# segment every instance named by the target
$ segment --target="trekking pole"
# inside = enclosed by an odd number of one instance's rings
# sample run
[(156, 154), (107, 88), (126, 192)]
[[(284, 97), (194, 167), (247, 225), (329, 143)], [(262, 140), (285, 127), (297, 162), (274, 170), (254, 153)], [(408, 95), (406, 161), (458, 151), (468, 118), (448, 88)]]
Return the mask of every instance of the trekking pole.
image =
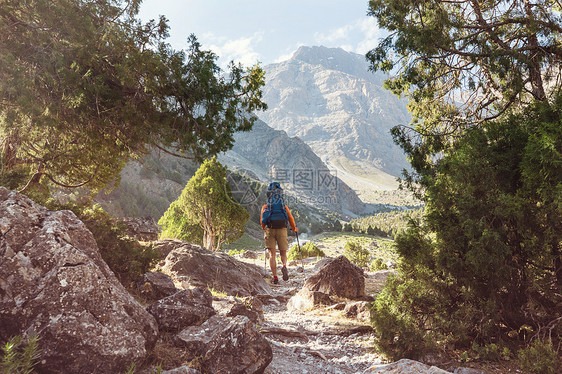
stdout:
[(268, 273), (267, 270), (267, 258), (268, 248), (266, 247), (264, 247), (264, 273), (266, 277)]
[(304, 273), (304, 266), (302, 252), (298, 236), (298, 232), (296, 231), (295, 231), (297, 242), (301, 259), (301, 265), (303, 269), (303, 275)]

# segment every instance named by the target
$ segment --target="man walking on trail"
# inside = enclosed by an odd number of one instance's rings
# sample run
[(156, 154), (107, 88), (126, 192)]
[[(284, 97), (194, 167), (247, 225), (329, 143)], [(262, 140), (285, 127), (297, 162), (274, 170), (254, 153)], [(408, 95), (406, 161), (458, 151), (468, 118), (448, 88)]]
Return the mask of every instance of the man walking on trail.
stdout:
[(263, 205), (260, 218), (262, 227), (264, 231), (265, 246), (269, 252), (269, 262), (274, 284), (278, 284), (276, 256), (276, 243), (279, 250), (282, 266), (282, 270), (283, 280), (289, 280), (288, 271), (286, 267), (287, 263), (288, 240), (287, 233), (287, 223), (289, 223), (293, 231), (297, 233), (297, 228), (293, 217), (288, 207), (284, 204), (283, 191), (278, 182), (272, 182), (267, 191), (268, 202)]

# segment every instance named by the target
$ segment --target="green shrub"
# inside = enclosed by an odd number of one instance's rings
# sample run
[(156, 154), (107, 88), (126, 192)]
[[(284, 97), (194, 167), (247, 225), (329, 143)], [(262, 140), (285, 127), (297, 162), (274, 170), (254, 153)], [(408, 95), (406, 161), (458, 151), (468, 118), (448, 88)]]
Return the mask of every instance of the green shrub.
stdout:
[[(326, 257), (325, 253), (317, 247), (317, 245), (311, 242), (306, 242), (301, 248), (303, 258), (310, 257)], [(301, 254), (299, 252), (298, 245), (294, 244), (290, 249), (288, 253), (288, 260), (297, 260), (301, 258)]]
[(502, 352), (501, 348), (498, 344), (492, 343), (481, 346), (477, 343), (473, 343), (472, 349), (475, 353), (477, 358), (482, 360), (491, 361), (499, 361), (502, 357)]
[(369, 268), (369, 270), (375, 272), (373, 271), (387, 270), (388, 268), (388, 266), (379, 258), (376, 259), (370, 263)]
[(344, 255), (353, 263), (360, 267), (366, 267), (368, 264), (370, 259), (370, 255), (369, 251), (361, 246), (358, 242), (352, 241), (348, 241), (344, 247)]
[(536, 339), (529, 347), (518, 351), (518, 357), (520, 361), (521, 369), (526, 372), (541, 374), (552, 374), (559, 373), (560, 363), (556, 353), (551, 344)]
[(414, 292), (408, 289), (417, 287), (416, 282), (402, 281), (394, 276), (390, 276), (387, 281), (387, 285), (377, 297), (373, 305), (372, 316), (372, 324), (376, 331), (375, 346), (378, 351), (382, 353), (391, 360), (397, 360), (402, 358), (419, 359), (428, 348), (423, 332), (416, 320), (410, 317), (409, 313), (408, 306), (401, 307), (395, 303), (395, 299), (402, 297), (403, 293)]
[[(422, 220), (411, 220), (408, 228), (395, 237), (399, 263), (398, 272), (404, 285), (385, 285), (392, 296), (374, 312), (384, 316), (376, 319), (375, 330), (381, 336), (380, 344), (392, 354), (401, 350), (411, 352), (415, 346), (410, 335), (412, 329), (423, 336), (419, 343), (432, 342), (440, 348), (467, 349), (474, 343), (485, 346), (491, 342), (508, 341), (512, 344), (523, 342), (524, 334), (512, 334), (527, 325), (535, 332), (544, 327), (544, 321), (554, 321), (561, 317), (558, 306), (561, 300), (559, 289), (554, 285), (557, 278), (555, 270), (560, 257), (557, 244), (562, 241), (560, 185), (562, 173), (554, 173), (562, 164), (562, 152), (553, 146), (553, 139), (562, 139), (562, 95), (555, 98), (555, 105), (545, 101), (526, 111), (511, 114), (467, 133), (432, 166), (419, 166), (423, 173), (410, 183), (424, 191), (425, 211)], [(550, 373), (555, 366), (553, 357), (546, 348), (537, 345), (519, 354), (523, 363), (535, 373)], [(404, 322), (404, 326), (396, 325), (395, 335), (383, 335), (392, 320)], [(496, 357), (504, 352), (493, 349), (483, 353)], [(554, 335), (554, 348), (558, 346), (558, 337)]]
[(232, 250), (228, 250), (227, 254), (231, 256), (233, 256), (244, 253), (245, 251), (242, 249), (239, 250), (235, 249), (230, 249)]
[(2, 348), (1, 368), (3, 373), (18, 374), (28, 374), (33, 372), (33, 367), (37, 364), (41, 354), (41, 351), (38, 344), (39, 339), (37, 335), (32, 335), (26, 339), (25, 339), (18, 335), (10, 339)]

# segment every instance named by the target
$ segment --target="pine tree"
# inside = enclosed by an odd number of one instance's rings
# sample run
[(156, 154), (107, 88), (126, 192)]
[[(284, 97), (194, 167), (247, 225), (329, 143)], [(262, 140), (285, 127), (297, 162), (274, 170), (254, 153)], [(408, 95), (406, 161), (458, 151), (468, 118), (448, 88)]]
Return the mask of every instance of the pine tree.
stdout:
[(473, 343), (484, 344), (490, 341), (514, 341), (518, 337), (524, 342), (526, 329), (532, 330), (535, 337), (548, 340), (552, 334), (556, 347), (559, 338), (550, 332), (561, 328), (562, 310), (556, 306), (562, 304), (562, 194), (562, 95), (554, 103), (540, 102), (530, 107), (523, 113), (517, 112), (503, 119), (487, 123), (465, 135), (452, 150), (443, 155), (432, 179), (426, 181), (426, 212), (422, 222), (412, 223), (407, 231), (396, 238), (396, 247), (401, 260), (399, 276), (387, 286), (376, 302), (374, 323), (379, 333), (379, 347), (391, 355), (415, 357), (428, 348), (427, 342), (446, 341), (461, 346), (469, 346)]
[(532, 330), (534, 338), (559, 340), (562, 317), (560, 310), (562, 287), (562, 206), (560, 193), (562, 184), (562, 99), (558, 81), (562, 73), (562, 22), (560, 2), (549, 0), (448, 1), (412, 0), (370, 0), (370, 12), (391, 34), (367, 55), (374, 70), (395, 71), (387, 85), (394, 93), (408, 97), (413, 120), (410, 125), (393, 128), (393, 137), (409, 156), (413, 172), (405, 174), (406, 184), (427, 204), (424, 216), (396, 238), (396, 247), (401, 259), (398, 276), (390, 280), (377, 299), (374, 316), (379, 348), (394, 357), (416, 357), (442, 344), (464, 347), (492, 342), (527, 344), (525, 331)]
[(202, 243), (208, 250), (220, 250), (222, 245), (230, 243), (243, 235), (245, 226), (250, 214), (237, 202), (233, 198), (226, 176), (226, 168), (214, 157), (205, 161), (189, 181), (178, 199), (172, 203), (159, 222), (165, 235)]
[(249, 131), (257, 117), (251, 112), (265, 108), (260, 90), (263, 85), (263, 72), (259, 66), (249, 69), (233, 64), (225, 76), (216, 63), (217, 55), (202, 49), (195, 36), (190, 36), (188, 51), (175, 51), (167, 44), (168, 28), (165, 18), (143, 24), (136, 18), (141, 0), (123, 0), (78, 1), (70, 0), (38, 0), (34, 1), (3, 1), (0, 12), (0, 181), (25, 191), (32, 187), (47, 184), (72, 188), (85, 185), (97, 191), (117, 177), (127, 161), (147, 154), (155, 147), (180, 156), (199, 160), (232, 148), (234, 131)]

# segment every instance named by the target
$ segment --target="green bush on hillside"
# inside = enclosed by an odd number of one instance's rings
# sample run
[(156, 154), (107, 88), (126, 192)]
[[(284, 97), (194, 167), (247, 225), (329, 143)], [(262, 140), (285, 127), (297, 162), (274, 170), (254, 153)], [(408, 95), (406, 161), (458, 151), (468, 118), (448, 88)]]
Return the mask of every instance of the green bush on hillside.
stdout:
[(377, 213), (371, 216), (354, 219), (348, 224), (344, 226), (343, 231), (365, 233), (372, 236), (391, 237), (395, 237), (400, 232), (404, 230), (411, 219), (418, 219), (422, 217), (425, 208), (416, 208), (411, 210), (401, 211), (403, 210), (380, 213)]
[(360, 267), (367, 267), (370, 259), (370, 252), (359, 243), (355, 241), (348, 241), (344, 247), (344, 254), (351, 262)]
[(388, 269), (388, 266), (384, 263), (382, 259), (378, 258), (377, 258), (369, 264), (369, 270), (373, 272), (375, 271), (386, 270)]
[(557, 353), (549, 343), (541, 341), (537, 339), (528, 348), (520, 350), (518, 353), (518, 357), (520, 361), (521, 368), (526, 372), (540, 374), (554, 374), (559, 372), (560, 364)]
[[(325, 253), (317, 247), (317, 245), (311, 242), (308, 242), (301, 246), (302, 258), (311, 257), (326, 257)], [(298, 244), (294, 244), (290, 249), (288, 253), (288, 260), (298, 260), (301, 258), (301, 254), (299, 252)]]

